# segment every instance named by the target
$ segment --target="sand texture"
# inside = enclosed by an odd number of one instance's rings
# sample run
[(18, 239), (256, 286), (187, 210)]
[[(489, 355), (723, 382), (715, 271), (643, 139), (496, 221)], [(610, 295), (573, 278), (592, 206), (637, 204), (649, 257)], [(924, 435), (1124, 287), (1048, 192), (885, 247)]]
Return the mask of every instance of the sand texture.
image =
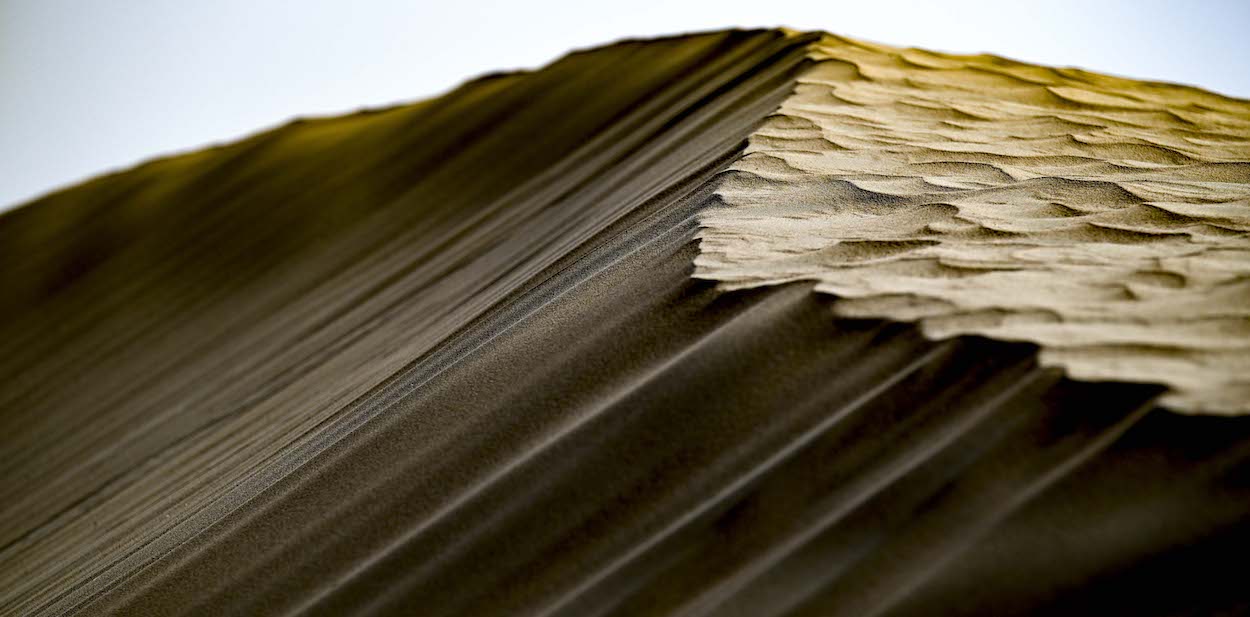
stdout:
[[(538, 71), (484, 76), (430, 101), (284, 125), (235, 143), (162, 159), (60, 191), (0, 216), (0, 556), (0, 615), (563, 617), (926, 617), (936, 615), (1193, 615), (1246, 613), (1250, 599), (1238, 561), (1250, 552), (1250, 418), (1174, 413), (1156, 405), (1167, 388), (1156, 383), (1078, 381), (1040, 360), (1037, 345), (976, 336), (928, 338), (916, 323), (860, 315), (811, 268), (778, 285), (777, 260), (733, 262), (739, 279), (706, 280), (709, 259), (741, 254), (743, 238), (811, 265), (798, 240), (845, 262), (855, 245), (811, 227), (840, 212), (889, 227), (961, 225), (971, 240), (994, 234), (953, 218), (964, 204), (989, 218), (984, 182), (1007, 190), (998, 207), (1034, 212), (1120, 211), (1088, 192), (1014, 185), (1018, 166), (933, 164), (940, 191), (883, 148), (871, 175), (842, 150), (849, 173), (798, 173), (804, 154), (758, 154), (767, 143), (827, 152), (834, 131), (790, 114), (798, 93), (830, 92), (838, 63), (810, 64), (814, 35), (756, 29), (624, 42), (571, 54)], [(1203, 209), (1191, 231), (1203, 241), (1233, 243), (1209, 212), (1237, 219), (1237, 167), (1221, 179), (1121, 180)], [(873, 122), (840, 120), (847, 148), (930, 126), (886, 99)], [(1194, 267), (1209, 294), (1193, 313), (1238, 306), (1218, 281), (1216, 243)], [(1039, 250), (1070, 251), (1074, 234), (1046, 228)], [(880, 260), (880, 281), (906, 280), (908, 262)], [(1202, 353), (1237, 354), (1236, 337), (1223, 330)], [(865, 249), (878, 257), (919, 248), (872, 239)], [(1138, 295), (1177, 281), (1162, 275), (1134, 283)], [(1177, 194), (1227, 190), (1219, 206)], [(1098, 273), (1087, 267), (1071, 286), (1085, 294)], [(1076, 156), (1043, 159), (1070, 175)], [(967, 198), (927, 207), (935, 190)], [(1001, 214), (1011, 224), (1061, 219)], [(1063, 207), (1039, 203), (1046, 190), (1067, 200)], [(801, 186), (813, 199), (781, 207)], [(1103, 218), (1082, 233), (1114, 233)], [(1176, 339), (1190, 345), (1197, 331), (1179, 328)], [(1030, 142), (999, 135), (996, 148)], [(1001, 131), (1027, 130), (1005, 118)]]
[(1171, 387), (1162, 404), (1187, 413), (1250, 413), (1250, 103), (1191, 88), (1025, 64), (991, 56), (955, 56), (881, 46), (826, 35), (809, 50), (815, 63), (800, 76), (793, 95), (751, 137), (746, 156), (732, 166), (719, 192), (724, 204), (703, 214), (698, 274), (733, 289), (798, 280), (817, 281), (816, 290), (838, 296), (837, 315), (919, 321), (926, 335), (937, 339), (970, 333), (1039, 344), (1043, 364), (1060, 366), (1076, 379), (1162, 383)]

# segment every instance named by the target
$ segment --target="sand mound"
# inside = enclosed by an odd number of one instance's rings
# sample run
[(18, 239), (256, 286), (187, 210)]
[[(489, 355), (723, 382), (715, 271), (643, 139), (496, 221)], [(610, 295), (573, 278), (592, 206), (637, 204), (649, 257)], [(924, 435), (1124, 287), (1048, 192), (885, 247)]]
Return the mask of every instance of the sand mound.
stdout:
[(1194, 91), (1004, 62), (881, 48), (775, 30), (721, 32), (619, 44), (572, 54), (539, 71), (479, 78), (435, 100), (336, 118), (299, 121), (239, 142), (154, 162), (70, 188), (0, 217), (0, 615), (368, 615), (477, 616), (1085, 614), (1233, 614), (1246, 606), (1244, 576), (1232, 564), (1250, 549), (1250, 419), (1177, 414), (1156, 407), (1160, 384), (1080, 382), (1039, 364), (1037, 345), (966, 336), (931, 341), (916, 324), (838, 315), (920, 320), (932, 337), (970, 331), (1043, 342), (1046, 361), (1171, 383), (1203, 405), (1233, 391), (1245, 351), (1246, 155), (1241, 103)]

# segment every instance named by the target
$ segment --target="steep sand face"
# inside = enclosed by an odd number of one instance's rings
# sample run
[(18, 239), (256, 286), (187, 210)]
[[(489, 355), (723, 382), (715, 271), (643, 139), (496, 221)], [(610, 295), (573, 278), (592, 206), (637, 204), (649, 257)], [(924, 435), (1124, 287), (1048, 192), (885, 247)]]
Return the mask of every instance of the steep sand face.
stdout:
[[(0, 217), (0, 615), (82, 614), (233, 614), (213, 602), (246, 604), (233, 615), (272, 614), (279, 605), (260, 592), (237, 594), (253, 571), (238, 561), (207, 559), (211, 571), (181, 590), (198, 598), (166, 594), (140, 609), (83, 609), (79, 606), (190, 540), (376, 417), (411, 417), (417, 424), (372, 479), (406, 468), (399, 484), (425, 491), (397, 506), (437, 511), (440, 495), (455, 495), (477, 459), (449, 455), (441, 446), (465, 447), (464, 424), (488, 422), (490, 406), (474, 396), (511, 390), (492, 375), (476, 375), (470, 392), (441, 408), (397, 412), (397, 403), (472, 350), (483, 347), (511, 323), (503, 318), (478, 338), (457, 335), (489, 313), (522, 316), (544, 303), (526, 304), (526, 292), (587, 250), (588, 242), (653, 199), (697, 186), (736, 155), (755, 121), (780, 104), (804, 55), (802, 43), (768, 30), (628, 42), (572, 54), (539, 71), (478, 78), (432, 101), (337, 118), (300, 121), (224, 146), (149, 163), (58, 192)], [(279, 548), (286, 541), (298, 551), (326, 541), (314, 524), (308, 537), (293, 539), (301, 525), (319, 516), (360, 520), (360, 513), (381, 503), (375, 493), (348, 502), (344, 483), (330, 482), (327, 502), (295, 523), (248, 538), (238, 555), (285, 567), (294, 561)], [(322, 555), (312, 561), (322, 577), (337, 577), (354, 562), (342, 561), (336, 571)], [(525, 368), (551, 362), (551, 355), (532, 350)], [(352, 550), (363, 550), (362, 533), (343, 536)], [(403, 533), (393, 518), (373, 531)], [(398, 463), (405, 454), (422, 459), (410, 468)]]
[(1207, 413), (1250, 413), (1250, 103), (1191, 88), (1025, 64), (990, 56), (954, 56), (880, 46), (827, 35), (809, 49), (814, 63), (801, 77), (794, 93), (752, 137), (746, 155), (728, 171), (719, 194), (724, 204), (702, 214), (701, 250), (696, 275), (736, 289), (799, 280), (818, 280), (817, 290), (839, 296), (833, 310), (841, 316), (918, 320), (929, 337), (971, 334), (1038, 343), (1043, 363), (1062, 367), (1077, 379), (1164, 383), (1171, 388), (1162, 403), (1179, 411)]

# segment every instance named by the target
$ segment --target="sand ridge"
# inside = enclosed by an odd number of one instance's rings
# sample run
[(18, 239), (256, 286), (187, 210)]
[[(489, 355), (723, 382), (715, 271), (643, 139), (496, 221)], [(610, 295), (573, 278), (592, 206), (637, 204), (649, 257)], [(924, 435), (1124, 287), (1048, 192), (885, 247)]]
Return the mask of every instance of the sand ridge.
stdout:
[[(752, 132), (790, 96), (816, 36), (758, 30), (632, 41), (572, 54), (538, 71), (478, 78), (432, 101), (341, 117), (298, 121), (232, 144), (151, 162), (72, 187), (0, 215), (0, 606), (0, 615), (237, 615), (610, 616), (1035, 614), (1230, 614), (1245, 606), (1244, 580), (1227, 564), (1250, 551), (1250, 418), (1177, 415), (1155, 408), (1159, 384), (1079, 382), (1038, 364), (1036, 346), (971, 336), (929, 341), (912, 322), (830, 318), (839, 299), (799, 282), (726, 293), (714, 282), (690, 278), (702, 210), (727, 204), (715, 192)], [(877, 236), (834, 242), (815, 233), (792, 235), (840, 260), (888, 260), (939, 245), (940, 237), (884, 233), (958, 212), (965, 202), (919, 207), (911, 196), (962, 191), (980, 175), (1010, 189), (1007, 164), (933, 156), (906, 174), (827, 174), (805, 188), (816, 199), (854, 205), (858, 222), (876, 221)], [(1035, 217), (1067, 215), (1121, 198), (1116, 184), (1086, 183), (1079, 199), (1033, 205)], [(734, 171), (746, 196), (818, 174), (789, 172), (784, 159), (752, 156), (784, 173)], [(1180, 215), (1235, 220), (1245, 206), (1173, 199), (1158, 225)], [(1181, 287), (1187, 279), (1161, 271), (1141, 274), (1140, 286)], [(778, 114), (773, 127), (812, 135), (813, 120)], [(1196, 179), (1234, 178), (1237, 166), (1198, 168)], [(1028, 125), (1062, 130), (1074, 120), (1042, 118)], [(1046, 178), (1033, 191), (1065, 190)], [(1074, 165), (1052, 155), (1032, 164)], [(963, 271), (934, 261), (935, 273)]]
[(1204, 413), (1250, 413), (1250, 103), (1193, 88), (1025, 64), (988, 55), (958, 56), (889, 47), (826, 35), (808, 49), (815, 63), (800, 77), (793, 95), (752, 135), (744, 156), (721, 177), (720, 206), (704, 211), (696, 276), (739, 288), (815, 279), (818, 291), (838, 295), (833, 311), (842, 316), (916, 320), (933, 339), (968, 334), (1038, 343), (1043, 363), (1059, 366), (1078, 379), (1164, 383), (1171, 389), (1161, 402), (1174, 410)]

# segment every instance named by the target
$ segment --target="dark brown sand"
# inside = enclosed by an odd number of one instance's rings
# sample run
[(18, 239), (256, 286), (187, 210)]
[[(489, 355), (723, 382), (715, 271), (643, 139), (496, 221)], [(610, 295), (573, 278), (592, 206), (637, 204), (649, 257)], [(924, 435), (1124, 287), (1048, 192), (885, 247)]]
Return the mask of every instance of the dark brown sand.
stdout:
[(778, 32), (733, 32), (624, 44), (575, 54), (535, 73), (485, 77), (434, 101), (336, 119), (302, 121), (234, 145), (152, 163), (61, 192), (0, 217), (1, 344), (0, 613), (16, 615), (365, 615), (673, 615), (1196, 614), (1250, 609), (1250, 598), (1233, 562), (1250, 548), (1250, 419), (1180, 416), (1155, 408), (1159, 385), (1074, 382), (1038, 364), (1036, 347), (966, 336), (934, 343), (909, 324), (831, 318), (831, 303), (803, 284), (729, 292), (693, 277), (700, 212), (720, 205), (715, 177), (733, 163), (749, 134), (790, 93), (810, 39)]

